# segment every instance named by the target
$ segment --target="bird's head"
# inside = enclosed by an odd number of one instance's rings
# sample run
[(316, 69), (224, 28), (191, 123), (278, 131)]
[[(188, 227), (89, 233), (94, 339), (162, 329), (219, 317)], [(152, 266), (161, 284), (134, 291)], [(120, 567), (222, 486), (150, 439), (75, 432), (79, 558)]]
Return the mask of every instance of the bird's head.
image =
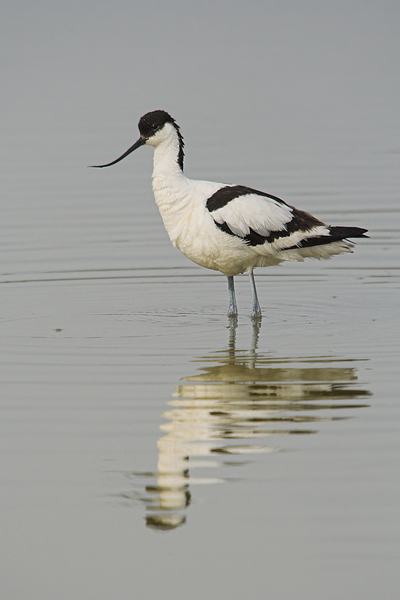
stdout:
[(138, 140), (123, 154), (118, 158), (111, 162), (103, 165), (93, 165), (94, 168), (101, 168), (110, 166), (117, 163), (126, 157), (139, 147), (146, 144), (155, 147), (159, 146), (162, 142), (172, 138), (177, 138), (179, 143), (178, 163), (183, 170), (183, 160), (184, 154), (183, 150), (184, 142), (179, 127), (174, 120), (166, 111), (160, 110), (156, 110), (145, 114), (140, 119), (138, 125), (140, 136)]

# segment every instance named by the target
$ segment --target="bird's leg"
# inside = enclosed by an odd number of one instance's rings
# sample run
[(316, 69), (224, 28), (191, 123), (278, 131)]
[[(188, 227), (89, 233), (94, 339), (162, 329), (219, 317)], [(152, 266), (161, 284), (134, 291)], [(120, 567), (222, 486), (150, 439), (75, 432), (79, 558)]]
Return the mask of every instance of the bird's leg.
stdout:
[(228, 316), (231, 317), (237, 317), (238, 314), (236, 300), (234, 284), (234, 277), (232, 276), (228, 276), (227, 279), (228, 279), (229, 301)]
[(251, 316), (253, 320), (258, 320), (262, 318), (262, 314), (261, 309), (258, 298), (257, 293), (253, 271), (250, 271), (249, 273), (251, 284), (252, 293), (253, 299), (253, 303), (252, 314)]

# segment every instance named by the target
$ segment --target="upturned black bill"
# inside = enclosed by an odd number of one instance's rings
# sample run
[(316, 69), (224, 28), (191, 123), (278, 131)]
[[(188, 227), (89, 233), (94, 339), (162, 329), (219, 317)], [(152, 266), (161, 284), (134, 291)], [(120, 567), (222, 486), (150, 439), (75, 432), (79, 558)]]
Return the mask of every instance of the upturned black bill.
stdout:
[(117, 163), (123, 159), (135, 150), (146, 143), (146, 141), (147, 141), (145, 137), (140, 137), (125, 153), (115, 160), (109, 163), (101, 165), (91, 165), (92, 168), (100, 168), (107, 167), (113, 165)]

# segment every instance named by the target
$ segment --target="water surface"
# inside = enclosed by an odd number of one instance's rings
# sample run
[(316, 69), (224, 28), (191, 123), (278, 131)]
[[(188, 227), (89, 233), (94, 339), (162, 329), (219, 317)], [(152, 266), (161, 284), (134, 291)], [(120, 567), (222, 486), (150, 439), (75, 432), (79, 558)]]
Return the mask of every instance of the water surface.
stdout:
[[(7, 8), (2, 37), (7, 48), (2, 132), (1, 311), (1, 586), (3, 598), (184, 598), (369, 599), (398, 597), (399, 497), (399, 326), (398, 79), (394, 74), (398, 55), (397, 6), (391, 2), (313, 7), (311, 3), (246, 7), (238, 3), (195, 6), (154, 2), (140, 8), (124, 2), (63, 9), (43, 5)], [(371, 238), (358, 241), (354, 252), (327, 261), (284, 265), (255, 273), (264, 317), (260, 328), (251, 325), (251, 289), (246, 275), (236, 278), (240, 316), (236, 326), (227, 320), (227, 288), (224, 276), (196, 267), (169, 244), (150, 190), (152, 150), (144, 147), (119, 165), (99, 172), (85, 166), (114, 159), (137, 139), (137, 118), (155, 108), (169, 109), (181, 126), (186, 142), (188, 176), (249, 185), (273, 193), (332, 224), (368, 227)]]

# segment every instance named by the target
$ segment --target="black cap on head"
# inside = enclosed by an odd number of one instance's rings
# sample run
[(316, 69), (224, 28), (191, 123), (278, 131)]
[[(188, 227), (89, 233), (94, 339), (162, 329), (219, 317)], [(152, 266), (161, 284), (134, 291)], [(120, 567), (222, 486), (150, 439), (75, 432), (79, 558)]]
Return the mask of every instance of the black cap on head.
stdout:
[(149, 138), (157, 131), (163, 127), (166, 123), (170, 123), (176, 127), (175, 120), (165, 111), (161, 110), (157, 110), (145, 114), (139, 121), (138, 126), (140, 133), (143, 137)]

